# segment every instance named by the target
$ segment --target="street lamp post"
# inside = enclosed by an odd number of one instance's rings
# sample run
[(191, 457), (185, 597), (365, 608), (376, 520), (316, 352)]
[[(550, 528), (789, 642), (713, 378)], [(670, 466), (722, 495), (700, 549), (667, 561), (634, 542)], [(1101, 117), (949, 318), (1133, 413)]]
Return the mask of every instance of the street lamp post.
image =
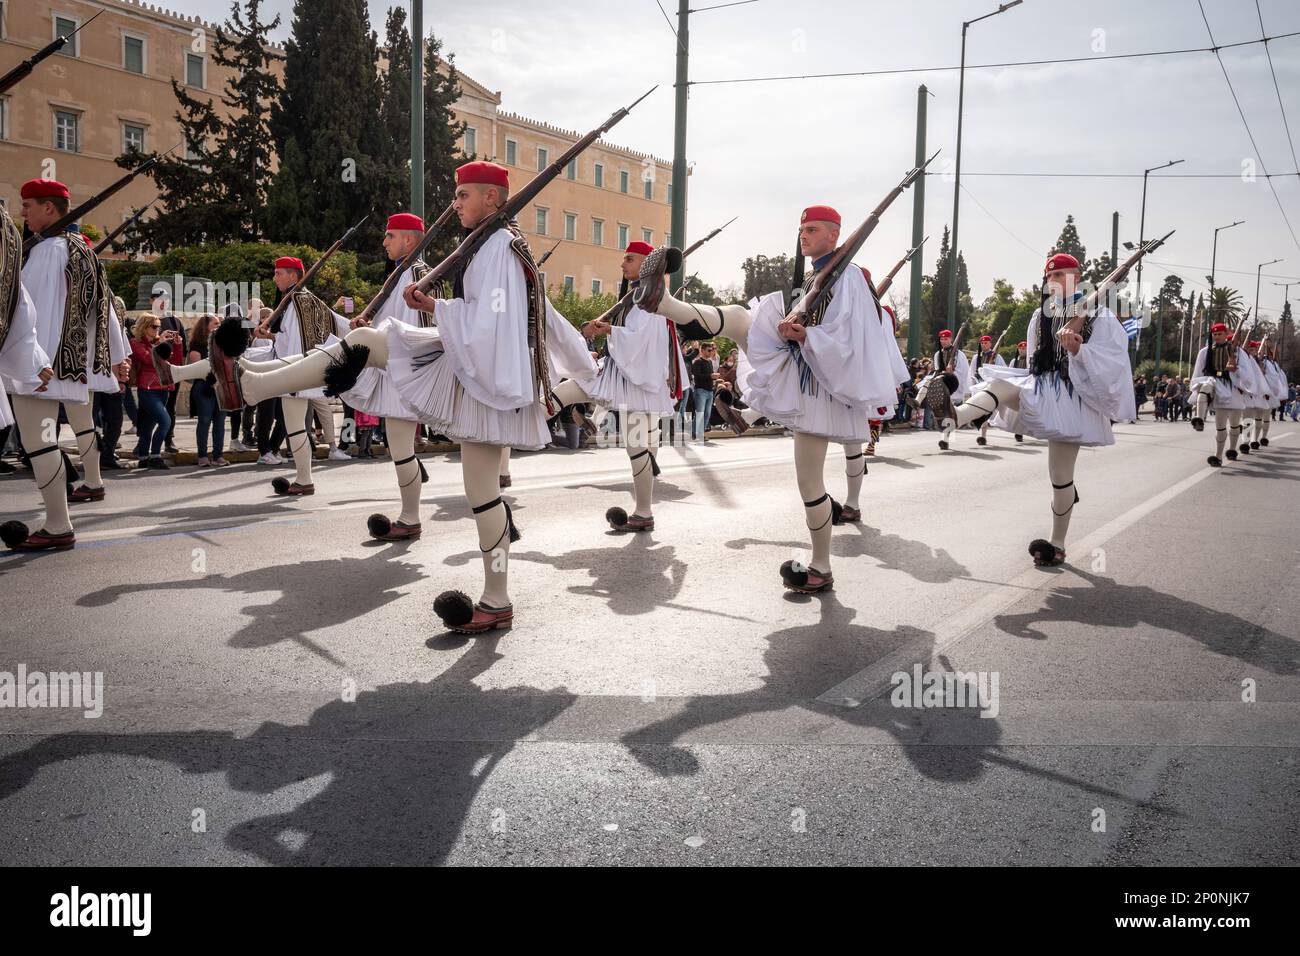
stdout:
[(1263, 267), (1283, 261), (1283, 259), (1279, 258), (1268, 262), (1262, 263), (1257, 266), (1257, 282), (1254, 302), (1255, 316), (1256, 316), (1255, 323), (1257, 326), (1260, 320), (1259, 294)]
[(963, 22), (962, 31), (961, 60), (959, 79), (958, 121), (956, 147), (955, 166), (954, 203), (950, 251), (951, 257), (948, 296), (947, 317), (948, 323), (955, 323), (957, 310), (958, 240), (961, 148), (962, 144), (962, 125), (964, 98), (964, 74), (967, 30), (973, 24), (990, 17), (998, 15), (1019, 4), (1024, 0), (1011, 0), (1011, 2), (1000, 4), (997, 10), (972, 20)]
[(1214, 240), (1212, 250), (1212, 264), (1209, 311), (1208, 309), (1207, 327), (1214, 325), (1215, 313), (1214, 296), (1217, 259), (1217, 238), (1220, 231), (1243, 224), (1243, 219), (1230, 224), (1214, 228)]
[[(1144, 170), (1139, 235), (1139, 248), (1144, 241), (1145, 209), (1147, 194), (1147, 183), (1150, 172), (1160, 170), (1186, 161), (1181, 159)], [(1156, 374), (1159, 375), (1162, 348), (1163, 332), (1163, 320), (1162, 309), (1158, 307), (1158, 322), (1156, 346), (1155, 352)], [(1140, 259), (1137, 265), (1136, 287), (1139, 303), (1145, 308), (1143, 301), (1142, 270), (1143, 263)], [(1112, 262), (1112, 268), (1116, 266), (1118, 262)]]

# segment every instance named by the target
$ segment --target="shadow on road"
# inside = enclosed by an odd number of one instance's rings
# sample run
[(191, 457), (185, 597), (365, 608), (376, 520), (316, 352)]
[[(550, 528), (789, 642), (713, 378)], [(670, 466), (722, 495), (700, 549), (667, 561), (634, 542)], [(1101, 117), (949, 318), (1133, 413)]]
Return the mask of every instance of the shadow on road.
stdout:
[[(496, 765), (512, 751), (516, 742), (551, 722), (576, 700), (563, 686), (546, 691), (526, 686), (482, 691), (473, 681), (499, 659), (495, 638), (475, 641), (449, 669), (431, 682), (389, 684), (359, 694), (354, 702), (334, 701), (319, 708), (302, 726), (267, 722), (245, 739), (220, 731), (109, 735), (65, 734), (47, 738), (25, 750), (0, 760), (0, 802), (30, 784), (43, 767), (85, 757), (117, 756), (166, 761), (191, 774), (224, 773), (231, 791), (266, 796), (318, 776), (328, 778), (320, 792), (287, 811), (261, 816), (235, 826), (226, 836), (226, 846), (274, 865), (430, 865), (444, 861), (469, 820), (474, 799)], [(492, 825), (492, 812), (484, 811), (482, 825), (486, 831)]]

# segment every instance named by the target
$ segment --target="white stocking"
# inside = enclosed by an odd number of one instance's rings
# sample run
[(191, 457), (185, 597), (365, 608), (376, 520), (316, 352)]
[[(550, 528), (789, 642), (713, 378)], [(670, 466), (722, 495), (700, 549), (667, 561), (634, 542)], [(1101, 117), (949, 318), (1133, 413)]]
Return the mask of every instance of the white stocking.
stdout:
[[(587, 404), (592, 402), (591, 398), (577, 382), (567, 378), (552, 389), (551, 396), (553, 404), (562, 407), (578, 404)], [(509, 473), (508, 470), (501, 473)], [(508, 448), (506, 452), (508, 457)]]
[(867, 470), (861, 443), (844, 444), (845, 456), (845, 470), (847, 482), (847, 493), (843, 503), (845, 507), (860, 509), (859, 498), (864, 476)]
[(832, 507), (830, 499), (826, 492), (823, 472), (827, 446), (827, 439), (796, 432), (794, 436), (794, 453), (797, 485), (801, 498), (804, 503), (806, 523), (810, 531), (812, 546), (811, 569), (819, 574), (830, 574), (830, 551), (832, 532)]
[(694, 303), (684, 303), (665, 292), (656, 311), (678, 325), (685, 325), (696, 322), (713, 336), (723, 336), (736, 342), (743, 351), (747, 351), (747, 339), (753, 316), (746, 307), (738, 305), (711, 306)]
[(1053, 521), (1051, 544), (1064, 550), (1066, 535), (1069, 527), (1076, 496), (1074, 481), (1075, 467), (1080, 445), (1060, 442), (1048, 442), (1048, 463), (1049, 477), (1053, 487), (1052, 503)]
[(1235, 451), (1239, 443), (1242, 429), (1242, 424), (1243, 410), (1239, 409), (1234, 409), (1227, 412), (1228, 435), (1229, 447)]
[(180, 382), (197, 380), (205, 378), (211, 371), (210, 361), (205, 358), (197, 362), (188, 364), (171, 366), (171, 377), (174, 382)]
[(58, 402), (15, 394), (12, 399), (15, 416), (23, 446), (29, 457), (35, 481), (42, 497), (46, 512), (44, 530), (52, 534), (66, 533), (72, 529), (67, 500), (65, 466), (56, 442), (48, 439), (57, 436)]
[(415, 439), (418, 427), (416, 422), (401, 419), (387, 418), (386, 425), (389, 452), (394, 462), (402, 506), (398, 520), (407, 525), (418, 524), (420, 520), (421, 474), (419, 462), (415, 455)]
[[(1206, 391), (1198, 390), (1196, 395), (1194, 417), (1205, 420), (1208, 410), (1209, 397)], [(1220, 446), (1220, 453), (1223, 451)]]
[(508, 446), (502, 446), (500, 454), (499, 476), (510, 477), (510, 472), (511, 448)]
[(499, 480), (500, 446), (461, 441), (463, 479), (467, 500), (473, 510), (478, 532), (479, 549), (482, 555), (485, 581), (481, 602), (491, 607), (500, 608), (510, 604), (508, 589), (508, 562), (510, 546), (510, 521), (507, 507), (500, 497)]
[(1215, 435), (1216, 449), (1215, 456), (1222, 460), (1228, 435), (1228, 423), (1229, 413), (1225, 412), (1216, 415), (1216, 428)]
[[(326, 347), (318, 347), (291, 364), (269, 372), (245, 372), (241, 377), (241, 387), (247, 404), (254, 405), (266, 399), (320, 387), (325, 384), (325, 372), (332, 362), (343, 357), (342, 342)], [(350, 345), (365, 346), (369, 350), (366, 367), (386, 368), (388, 353), (386, 332), (368, 327), (362, 327), (349, 332), (343, 341)]]
[(306, 426), (306, 419), (309, 403), (308, 399), (294, 398), (285, 396), (281, 401), (287, 432), (287, 438), (296, 469), (295, 481), (302, 486), (312, 484), (312, 473), (311, 469), (314, 445)]
[(64, 406), (68, 421), (75, 433), (80, 462), (84, 473), (84, 483), (87, 488), (98, 489), (103, 487), (100, 465), (100, 439), (93, 421), (93, 405), (89, 403), (79, 405), (66, 402)]
[(1002, 408), (1019, 411), (1019, 389), (1009, 382), (999, 379), (994, 379), (978, 387), (967, 400), (956, 408), (956, 419), (957, 427), (965, 426), (981, 416), (988, 415)]
[(624, 442), (631, 463), (635, 499), (634, 516), (647, 518), (652, 516), (654, 476), (654, 460), (657, 456), (659, 437), (659, 417), (639, 412), (627, 412), (622, 416), (625, 420)]

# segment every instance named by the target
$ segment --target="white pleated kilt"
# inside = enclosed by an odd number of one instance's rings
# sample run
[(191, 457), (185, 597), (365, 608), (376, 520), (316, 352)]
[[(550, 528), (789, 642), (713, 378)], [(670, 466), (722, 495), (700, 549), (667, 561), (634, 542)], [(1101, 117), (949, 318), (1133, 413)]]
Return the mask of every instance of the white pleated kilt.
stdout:
[(599, 373), (586, 390), (594, 402), (613, 410), (617, 409), (660, 416), (673, 415), (677, 403), (668, 392), (666, 371), (663, 384), (653, 388), (644, 388), (629, 381), (619, 368), (611, 356), (607, 356)]
[[(378, 418), (391, 418), (413, 420), (414, 416), (403, 400), (387, 369), (366, 367), (360, 374), (353, 388), (341, 394), (341, 398), (351, 407)], [(380, 331), (387, 332), (392, 319), (386, 318), (374, 327)]]
[(1212, 401), (1215, 409), (1220, 410), (1234, 410), (1246, 408), (1248, 396), (1236, 387), (1212, 376), (1202, 376), (1191, 379), (1191, 384), (1194, 389), (1206, 384), (1212, 385), (1214, 389)]
[(993, 426), (1014, 434), (1028, 435), (1041, 440), (1062, 442), (1086, 446), (1101, 446), (1115, 444), (1111, 421), (1086, 403), (1055, 374), (1035, 375), (1029, 370), (987, 364), (980, 369), (981, 382), (975, 387), (975, 391), (986, 390), (988, 382), (997, 379), (1005, 381), (1019, 389), (1019, 413), (1000, 408), (990, 421)]
[(493, 409), (469, 395), (458, 380), (446, 356), (438, 329), (415, 327), (391, 320), (387, 327), (389, 353), (387, 371), (390, 384), (396, 390), (405, 412), (397, 417), (420, 421), (450, 439), (530, 450), (543, 449), (551, 439), (546, 423), (545, 407), (539, 403), (511, 410)]

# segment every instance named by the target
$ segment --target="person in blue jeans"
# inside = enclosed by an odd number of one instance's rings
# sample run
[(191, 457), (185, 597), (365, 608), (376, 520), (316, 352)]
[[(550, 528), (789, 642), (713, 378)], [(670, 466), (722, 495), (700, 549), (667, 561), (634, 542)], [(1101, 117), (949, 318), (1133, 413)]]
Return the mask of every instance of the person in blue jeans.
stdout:
[(717, 346), (711, 342), (702, 342), (699, 354), (690, 364), (690, 369), (693, 391), (694, 424), (693, 435), (695, 441), (703, 441), (711, 416), (714, 397), (714, 386), (718, 377), (715, 362), (717, 354)]
[(139, 412), (135, 452), (139, 467), (161, 470), (168, 468), (161, 456), (162, 447), (172, 420), (167, 410), (168, 393), (176, 386), (161, 384), (153, 363), (152, 349), (158, 342), (174, 342), (174, 332), (160, 333), (161, 324), (156, 315), (146, 312), (137, 317), (132, 340), (132, 363), (136, 370)]
[[(191, 407), (197, 418), (196, 440), (197, 444), (197, 464), (199, 468), (227, 466), (231, 464), (223, 457), (225, 425), (225, 414), (220, 411), (214, 386), (202, 378), (193, 382), (190, 395)], [(188, 362), (192, 363), (207, 359), (209, 338), (219, 321), (217, 315), (206, 315), (197, 324), (190, 341)], [(211, 433), (212, 455), (208, 455), (209, 432)]]

